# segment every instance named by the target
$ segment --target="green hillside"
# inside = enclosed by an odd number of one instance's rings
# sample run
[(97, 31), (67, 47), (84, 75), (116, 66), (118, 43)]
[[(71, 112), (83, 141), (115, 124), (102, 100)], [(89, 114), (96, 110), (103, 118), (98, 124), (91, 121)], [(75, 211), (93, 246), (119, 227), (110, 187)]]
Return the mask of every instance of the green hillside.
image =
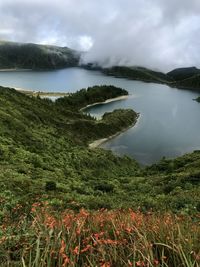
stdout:
[(175, 81), (179, 81), (187, 79), (195, 76), (196, 75), (200, 74), (200, 70), (198, 68), (194, 67), (190, 67), (186, 68), (178, 68), (171, 71), (166, 74), (175, 80)]
[(13, 69), (11, 68), (18, 69), (52, 69), (68, 67), (77, 66), (78, 64), (80, 55), (75, 51), (66, 47), (61, 47), (46, 45), (40, 45), (28, 43), (20, 43), (8, 42), (0, 41), (0, 69)]
[(195, 75), (191, 77), (185, 79), (177, 82), (176, 85), (178, 88), (189, 89), (195, 89), (199, 91), (200, 89), (200, 74), (196, 74), (198, 75)]
[(132, 125), (136, 122), (138, 115), (134, 110), (117, 110), (103, 115), (101, 120), (97, 120), (81, 112), (80, 108), (88, 104), (127, 94), (125, 90), (111, 86), (96, 86), (91, 88), (84, 89), (53, 102), (48, 99), (26, 95), (13, 89), (0, 87), (0, 266), (22, 267), (62, 267), (72, 266), (76, 267), (87, 266), (115, 267), (134, 266), (164, 266), (168, 267), (183, 266), (199, 266), (199, 249), (200, 175), (200, 151), (196, 151), (173, 160), (164, 159), (160, 162), (146, 168), (142, 167), (133, 159), (126, 157), (117, 157), (110, 152), (99, 148), (89, 149), (88, 144), (97, 139), (110, 136)]
[(127, 78), (129, 79), (155, 83), (166, 84), (172, 87), (180, 88), (183, 89), (200, 90), (200, 71), (199, 69), (195, 67), (181, 68), (175, 69), (167, 73), (156, 71), (142, 67), (136, 67), (118, 66), (114, 66), (110, 68), (102, 68), (95, 64), (89, 63), (91, 64), (84, 65), (83, 67), (90, 70), (99, 70), (103, 72), (104, 74), (114, 76), (120, 78)]
[(147, 168), (141, 168), (134, 160), (127, 157), (115, 157), (111, 152), (100, 149), (89, 149), (88, 144), (94, 140), (112, 135), (128, 127), (136, 122), (137, 114), (131, 110), (116, 110), (103, 116), (102, 120), (97, 120), (79, 111), (81, 106), (100, 100), (128, 93), (121, 89), (110, 86), (97, 86), (73, 94), (69, 97), (58, 99), (55, 103), (48, 99), (41, 99), (37, 97), (30, 97), (9, 88), (0, 88), (0, 164), (1, 203), (7, 202), (6, 207), (2, 206), (2, 215), (18, 203), (32, 203), (36, 198), (49, 199), (52, 204), (61, 208), (66, 207), (73, 201), (79, 202), (82, 206), (95, 209), (102, 207), (112, 208), (123, 207), (140, 207), (145, 210), (151, 209), (160, 210), (170, 210), (193, 213), (200, 209), (199, 176), (200, 153), (196, 152), (174, 160), (164, 160), (157, 164)]
[(144, 81), (149, 82), (168, 83), (170, 83), (174, 81), (173, 78), (169, 77), (168, 75), (161, 72), (154, 71), (146, 68), (138, 67), (132, 67), (118, 66), (114, 66), (114, 67), (106, 69), (103, 69), (103, 72), (108, 75), (112, 75), (118, 77), (122, 77), (131, 79)]

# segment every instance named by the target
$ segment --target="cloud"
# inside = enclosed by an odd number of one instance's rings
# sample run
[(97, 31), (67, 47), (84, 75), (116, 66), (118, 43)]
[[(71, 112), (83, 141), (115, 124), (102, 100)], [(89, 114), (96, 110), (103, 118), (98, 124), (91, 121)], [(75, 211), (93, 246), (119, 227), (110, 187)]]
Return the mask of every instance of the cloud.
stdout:
[(195, 65), (200, 67), (200, 59), (199, 54), (200, 42), (198, 37), (200, 32), (200, 0), (135, 0), (103, 0), (99, 1), (93, 0), (59, 0), (55, 1), (47, 0), (0, 0), (0, 15), (1, 19), (0, 30), (0, 39), (25, 42), (46, 43), (67, 46), (80, 50), (89, 50), (84, 57), (84, 62), (96, 61), (105, 66), (118, 65), (137, 65), (149, 67), (166, 71), (179, 66), (188, 66)]

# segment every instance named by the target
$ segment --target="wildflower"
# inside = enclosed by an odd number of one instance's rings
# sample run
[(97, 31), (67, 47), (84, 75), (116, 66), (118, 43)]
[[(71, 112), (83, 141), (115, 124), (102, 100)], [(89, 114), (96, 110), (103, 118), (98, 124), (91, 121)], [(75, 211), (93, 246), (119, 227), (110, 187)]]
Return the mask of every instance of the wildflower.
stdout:
[(73, 253), (76, 255), (79, 255), (79, 246), (76, 246), (74, 250), (73, 249)]
[(81, 250), (81, 253), (83, 253), (91, 249), (92, 248), (91, 245), (87, 245), (86, 247)]
[(159, 265), (159, 261), (156, 259), (154, 259), (154, 265)]
[(61, 243), (61, 245), (59, 253), (62, 255), (63, 255), (65, 251), (66, 245), (64, 240), (62, 240)]
[(126, 226), (125, 231), (130, 234), (131, 233), (133, 229), (131, 227), (127, 227)]
[(133, 266), (133, 265), (129, 259), (128, 262), (128, 266)]
[(145, 266), (145, 263), (142, 261), (137, 261), (136, 264), (136, 266), (143, 266), (141, 267)]
[(32, 207), (31, 210), (32, 213), (35, 213), (36, 211), (35, 207)]
[(82, 208), (80, 211), (80, 215), (82, 215), (84, 217), (88, 217), (89, 215), (89, 214), (86, 210)]
[(130, 209), (129, 208), (131, 218), (134, 222), (135, 221), (137, 217), (137, 214)]
[(106, 262), (101, 265), (99, 266), (104, 267), (111, 267), (111, 264), (108, 262)]
[(120, 235), (120, 231), (116, 230), (118, 231), (115, 232), (118, 237)]
[(80, 235), (81, 231), (81, 229), (79, 227), (76, 231), (76, 234), (79, 235)]
[(64, 261), (62, 267), (66, 267), (69, 262), (70, 264), (70, 260), (65, 254)]

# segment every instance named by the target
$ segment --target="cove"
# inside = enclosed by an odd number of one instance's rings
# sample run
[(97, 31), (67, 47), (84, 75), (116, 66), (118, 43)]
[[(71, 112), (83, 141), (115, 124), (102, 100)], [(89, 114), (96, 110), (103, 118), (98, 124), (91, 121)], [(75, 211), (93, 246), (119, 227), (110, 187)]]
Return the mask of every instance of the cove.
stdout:
[(32, 71), (0, 72), (0, 82), (1, 86), (17, 87), (29, 89), (45, 91), (68, 92), (73, 92), (86, 87), (96, 85), (112, 85), (120, 87), (129, 91), (130, 96), (126, 99), (101, 105), (101, 103), (86, 110), (92, 115), (98, 117), (104, 113), (119, 108), (131, 108), (140, 113), (140, 117), (136, 125), (132, 128), (111, 140), (101, 145), (102, 148), (110, 149), (115, 153), (119, 155), (128, 155), (134, 158), (142, 164), (147, 165), (158, 161), (163, 157), (171, 158), (179, 156), (191, 151), (200, 149), (200, 104), (192, 100), (200, 95), (196, 92), (173, 88), (163, 85), (130, 80), (106, 76), (98, 71), (91, 71), (78, 68), (70, 68), (54, 71)]

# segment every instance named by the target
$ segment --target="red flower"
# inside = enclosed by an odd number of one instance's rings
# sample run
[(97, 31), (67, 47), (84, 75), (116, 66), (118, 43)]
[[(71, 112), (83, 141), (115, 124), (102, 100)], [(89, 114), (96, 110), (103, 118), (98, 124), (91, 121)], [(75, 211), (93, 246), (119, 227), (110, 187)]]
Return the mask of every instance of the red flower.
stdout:
[(74, 250), (73, 249), (73, 253), (76, 255), (79, 255), (79, 246), (76, 246)]
[(159, 265), (159, 261), (156, 259), (155, 258), (154, 263), (155, 265)]

